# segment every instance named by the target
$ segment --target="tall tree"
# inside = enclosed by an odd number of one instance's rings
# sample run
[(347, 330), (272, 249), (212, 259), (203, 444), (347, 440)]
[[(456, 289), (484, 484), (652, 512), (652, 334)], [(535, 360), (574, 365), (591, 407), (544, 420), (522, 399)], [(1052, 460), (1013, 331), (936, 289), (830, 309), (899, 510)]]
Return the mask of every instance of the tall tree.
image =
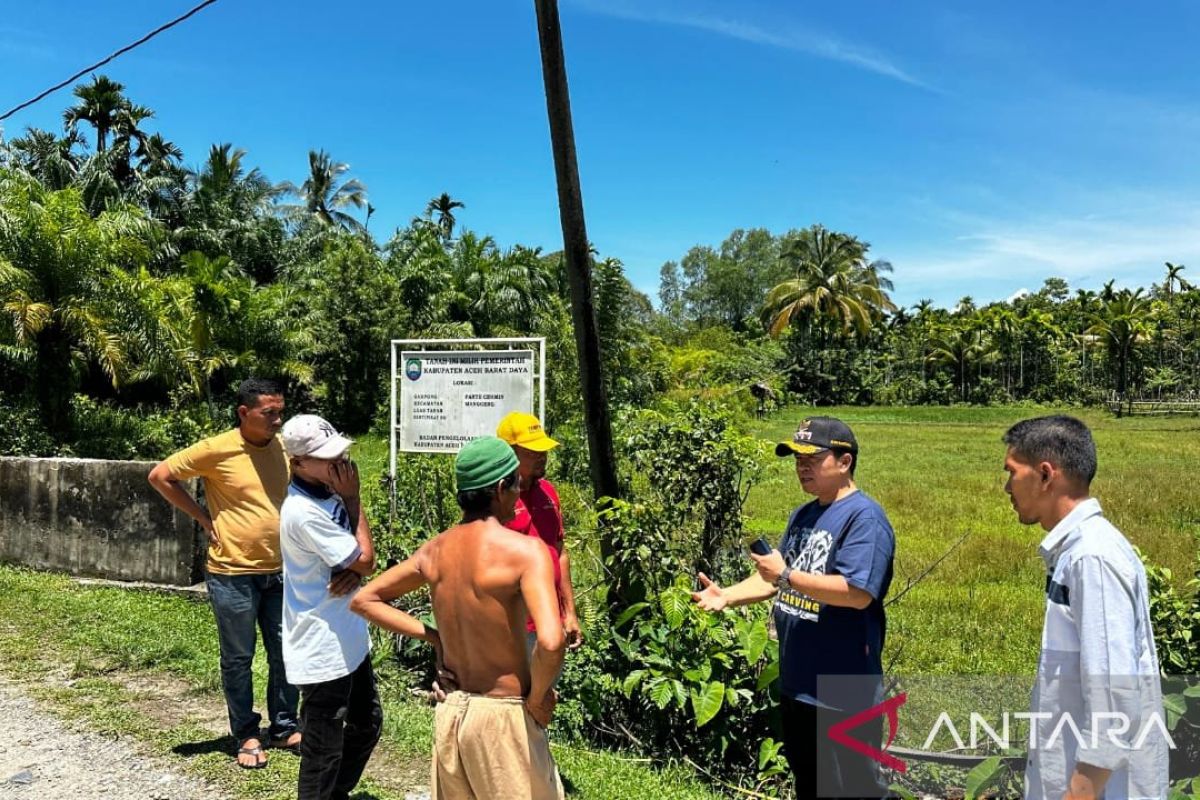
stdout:
[(465, 204), (457, 200), (452, 199), (448, 193), (444, 192), (438, 196), (430, 200), (426, 208), (426, 214), (430, 216), (437, 215), (436, 221), (444, 241), (448, 242), (452, 239), (456, 220), (453, 211), (458, 208), (465, 208)]
[(867, 247), (854, 237), (830, 231), (817, 224), (804, 231), (781, 255), (793, 268), (797, 277), (779, 284), (768, 293), (762, 312), (769, 334), (777, 337), (789, 326), (801, 320), (819, 325), (829, 324), (843, 332), (865, 336), (873, 323), (895, 308), (886, 292), (891, 283), (879, 273), (892, 270), (886, 262), (868, 263), (865, 259)]
[(1113, 290), (1110, 284), (1106, 284), (1100, 310), (1090, 314), (1087, 332), (1100, 338), (1105, 347), (1113, 374), (1115, 395), (1118, 402), (1118, 414), (1121, 404), (1131, 399), (1129, 395), (1130, 371), (1136, 357), (1137, 345), (1146, 340), (1152, 330), (1149, 319), (1152, 306), (1151, 300), (1144, 296), (1141, 288), (1131, 292), (1127, 289)]
[(363, 224), (343, 209), (350, 208), (365, 210), (367, 203), (366, 187), (358, 179), (343, 180), (343, 176), (349, 171), (349, 164), (336, 162), (323, 150), (309, 152), (309, 175), (299, 188), (290, 183), (282, 185), (286, 191), (299, 197), (301, 205), (289, 207), (294, 211), (316, 219), (322, 224), (357, 231), (363, 229)]
[(68, 133), (75, 133), (80, 122), (85, 122), (95, 128), (96, 138), (96, 152), (104, 152), (108, 144), (108, 134), (117, 125), (122, 112), (129, 107), (130, 103), (124, 95), (124, 85), (110, 79), (103, 75), (94, 76), (91, 83), (77, 85), (72, 92), (79, 101), (64, 112), (64, 123)]

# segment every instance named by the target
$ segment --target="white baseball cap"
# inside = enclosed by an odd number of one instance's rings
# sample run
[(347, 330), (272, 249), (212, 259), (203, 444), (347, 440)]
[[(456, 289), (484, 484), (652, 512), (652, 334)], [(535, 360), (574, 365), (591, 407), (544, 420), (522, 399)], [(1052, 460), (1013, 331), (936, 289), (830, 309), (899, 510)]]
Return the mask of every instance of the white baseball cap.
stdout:
[(310, 457), (322, 459), (335, 459), (344, 455), (353, 442), (336, 431), (332, 425), (319, 416), (308, 414), (293, 416), (284, 424), (281, 434), (284, 447), (291, 457)]

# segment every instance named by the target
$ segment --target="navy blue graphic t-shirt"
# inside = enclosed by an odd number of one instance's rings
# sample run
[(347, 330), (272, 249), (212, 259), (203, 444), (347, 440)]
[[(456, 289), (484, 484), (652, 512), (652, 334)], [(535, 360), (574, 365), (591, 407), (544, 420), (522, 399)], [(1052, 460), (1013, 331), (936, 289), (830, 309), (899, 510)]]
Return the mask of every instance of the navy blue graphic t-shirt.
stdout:
[[(857, 491), (824, 507), (816, 499), (794, 511), (778, 549), (794, 571), (842, 575), (848, 584), (868, 592), (874, 600), (863, 610), (823, 604), (793, 589), (779, 591), (773, 610), (780, 646), (782, 693), (795, 699), (848, 710), (848, 697), (819, 697), (817, 676), (877, 676), (882, 674), (881, 653), (887, 628), (883, 603), (893, 576), (894, 533), (879, 503)], [(852, 705), (868, 707), (876, 700), (868, 697)]]

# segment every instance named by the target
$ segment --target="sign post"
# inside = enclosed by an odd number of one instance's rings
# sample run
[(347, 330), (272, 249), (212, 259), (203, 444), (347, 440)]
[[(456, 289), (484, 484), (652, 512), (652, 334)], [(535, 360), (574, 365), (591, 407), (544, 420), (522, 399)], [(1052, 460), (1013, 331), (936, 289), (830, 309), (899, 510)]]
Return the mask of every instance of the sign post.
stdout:
[(485, 435), (493, 435), (500, 420), (509, 412), (520, 411), (543, 416), (545, 399), (545, 338), (521, 338), (517, 339), (397, 340), (391, 341), (391, 421), (389, 474), (393, 495), (398, 452), (433, 453), (455, 453), (470, 440)]

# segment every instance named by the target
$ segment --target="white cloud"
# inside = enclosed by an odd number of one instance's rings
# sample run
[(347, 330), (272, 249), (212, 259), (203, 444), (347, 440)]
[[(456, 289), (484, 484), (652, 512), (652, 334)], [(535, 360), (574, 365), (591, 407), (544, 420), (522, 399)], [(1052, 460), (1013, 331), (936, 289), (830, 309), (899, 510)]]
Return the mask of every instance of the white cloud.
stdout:
[(924, 248), (911, 252), (889, 250), (889, 257), (896, 266), (896, 284), (910, 293), (922, 296), (932, 293), (955, 295), (994, 288), (996, 299), (1009, 295), (1015, 286), (1038, 284), (1049, 276), (1063, 277), (1075, 288), (1094, 288), (1110, 278), (1126, 284), (1144, 286), (1161, 279), (1164, 261), (1194, 265), (1200, 274), (1200, 204), (1182, 202), (1130, 209), (1122, 214), (1093, 214), (1047, 221), (976, 221), (974, 227), (940, 248)]
[(775, 27), (770, 28), (747, 22), (689, 10), (669, 9), (647, 3), (636, 5), (604, 0), (574, 0), (574, 4), (594, 13), (626, 20), (691, 28), (751, 43), (799, 52), (813, 56), (843, 63), (914, 86), (928, 89), (932, 88), (871, 48), (845, 41), (833, 35), (791, 26)]

